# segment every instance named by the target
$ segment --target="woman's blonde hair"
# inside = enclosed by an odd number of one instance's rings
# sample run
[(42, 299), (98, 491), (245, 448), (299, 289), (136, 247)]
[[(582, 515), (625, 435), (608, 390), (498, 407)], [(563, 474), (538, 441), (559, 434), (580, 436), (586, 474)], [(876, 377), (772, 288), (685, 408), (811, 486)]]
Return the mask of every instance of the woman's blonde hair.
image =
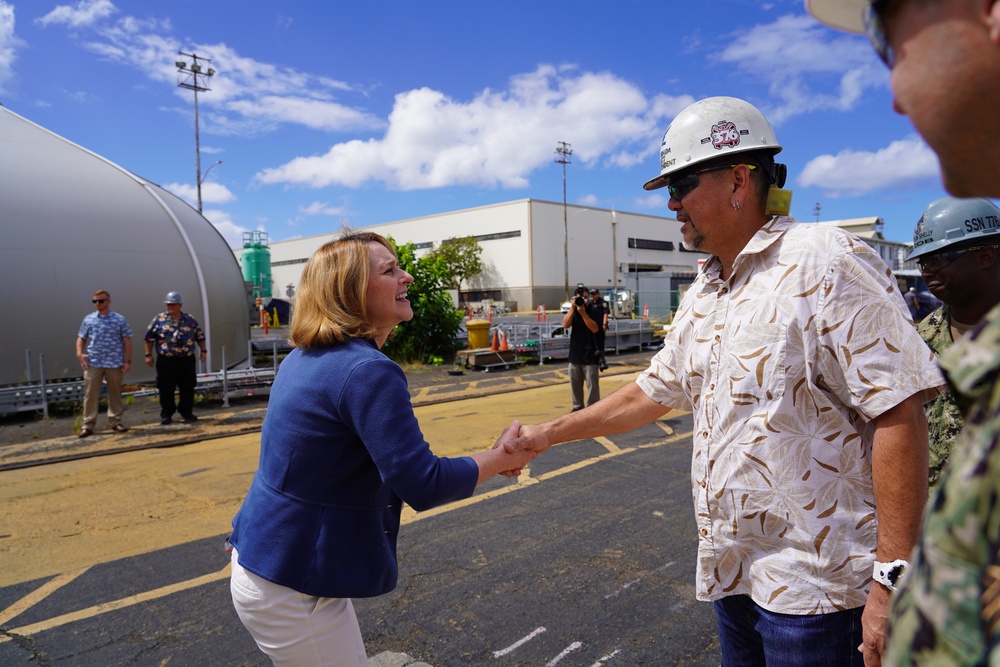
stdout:
[(379, 243), (396, 256), (395, 250), (385, 238), (375, 233), (345, 231), (339, 239), (326, 243), (311, 256), (303, 270), (298, 291), (295, 298), (291, 323), (290, 343), (299, 348), (306, 349), (331, 346), (353, 338), (374, 338), (377, 331), (368, 319), (366, 297), (370, 274), (370, 258), (369, 243)]

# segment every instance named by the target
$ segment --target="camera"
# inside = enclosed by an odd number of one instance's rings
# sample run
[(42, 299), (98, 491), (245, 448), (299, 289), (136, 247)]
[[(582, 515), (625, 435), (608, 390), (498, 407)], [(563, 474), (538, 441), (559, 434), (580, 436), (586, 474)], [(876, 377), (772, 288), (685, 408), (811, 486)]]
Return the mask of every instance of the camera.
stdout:
[(585, 301), (582, 296), (579, 296), (575, 297), (574, 302), (576, 306), (581, 306), (585, 305)]

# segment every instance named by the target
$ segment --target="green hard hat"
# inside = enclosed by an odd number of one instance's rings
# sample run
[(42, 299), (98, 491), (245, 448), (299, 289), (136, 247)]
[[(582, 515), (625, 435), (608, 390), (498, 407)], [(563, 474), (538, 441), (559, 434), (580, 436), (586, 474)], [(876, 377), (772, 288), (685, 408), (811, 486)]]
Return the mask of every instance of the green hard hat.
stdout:
[(962, 199), (951, 197), (945, 197), (929, 204), (914, 229), (913, 241), (914, 249), (905, 259), (909, 260), (936, 252), (950, 246), (1000, 234), (1000, 208), (990, 200), (981, 198)]

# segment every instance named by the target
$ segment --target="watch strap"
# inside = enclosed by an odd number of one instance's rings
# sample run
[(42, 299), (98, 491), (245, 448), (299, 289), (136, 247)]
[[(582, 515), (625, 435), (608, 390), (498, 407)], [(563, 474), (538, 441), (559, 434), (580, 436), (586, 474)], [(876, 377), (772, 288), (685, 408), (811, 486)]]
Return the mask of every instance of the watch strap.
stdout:
[(895, 591), (901, 576), (909, 564), (906, 560), (899, 559), (886, 563), (875, 560), (873, 571), (873, 580), (885, 586), (891, 591)]

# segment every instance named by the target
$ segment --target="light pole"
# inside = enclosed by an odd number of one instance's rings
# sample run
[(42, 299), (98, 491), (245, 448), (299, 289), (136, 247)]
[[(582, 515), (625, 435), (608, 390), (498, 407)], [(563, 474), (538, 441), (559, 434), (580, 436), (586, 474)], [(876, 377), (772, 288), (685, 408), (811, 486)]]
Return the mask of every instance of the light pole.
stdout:
[(589, 208), (583, 208), (575, 212), (567, 218), (565, 215), (565, 206), (564, 209), (564, 232), (566, 232), (565, 238), (566, 242), (566, 251), (564, 257), (564, 268), (565, 278), (567, 282), (567, 294), (565, 300), (569, 301), (568, 286), (568, 277), (569, 273), (568, 268), (569, 267), (568, 260), (568, 220), (571, 220), (581, 214), (590, 210)]
[(198, 183), (198, 210), (200, 214), (202, 212), (201, 185), (212, 168), (217, 165), (222, 163), (222, 160), (218, 160), (213, 163), (200, 175)]
[(611, 229), (612, 237), (612, 257), (613, 261), (612, 272), (612, 296), (611, 298), (613, 313), (617, 303), (618, 287), (618, 264), (617, 257), (616, 210), (612, 209)]
[(569, 282), (568, 259), (568, 229), (567, 206), (566, 169), (566, 165), (570, 163), (569, 157), (573, 152), (570, 144), (560, 141), (556, 149), (557, 158), (555, 160), (556, 163), (562, 164), (563, 182), (564, 238), (564, 284), (565, 294), (564, 299), (569, 301)]
[(198, 212), (202, 212), (202, 201), (201, 190), (202, 174), (200, 164), (199, 111), (198, 102), (198, 93), (210, 90), (206, 83), (216, 72), (211, 67), (203, 68), (201, 62), (210, 63), (210, 59), (179, 51), (179, 55), (192, 59), (190, 63), (184, 60), (175, 61), (179, 76), (178, 86), (194, 91), (194, 111), (196, 155), (196, 179)]

